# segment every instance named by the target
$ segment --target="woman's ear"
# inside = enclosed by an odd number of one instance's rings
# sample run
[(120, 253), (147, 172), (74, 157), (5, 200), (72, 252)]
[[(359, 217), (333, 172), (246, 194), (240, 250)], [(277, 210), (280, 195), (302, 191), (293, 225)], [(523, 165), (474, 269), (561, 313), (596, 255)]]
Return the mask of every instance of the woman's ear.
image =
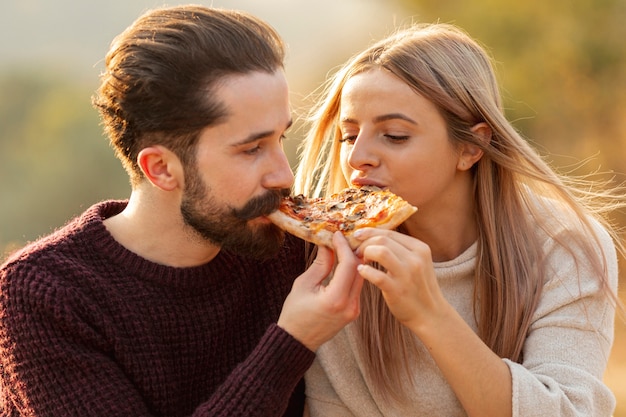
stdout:
[(158, 188), (167, 191), (172, 191), (182, 184), (182, 166), (178, 157), (168, 149), (162, 146), (156, 145), (141, 150), (138, 155), (137, 160), (138, 164), (148, 181)]
[[(461, 147), (459, 160), (457, 169), (462, 170), (469, 170), (476, 162), (482, 158), (483, 152), (479, 146), (469, 143), (464, 143)], [(489, 125), (484, 122), (475, 124), (471, 129), (473, 133), (480, 137), (485, 144), (489, 143), (492, 135), (492, 131)]]
[(472, 132), (481, 138), (484, 144), (486, 145), (491, 141), (492, 135), (492, 131), (490, 126), (485, 122), (482, 122), (475, 124), (471, 129)]

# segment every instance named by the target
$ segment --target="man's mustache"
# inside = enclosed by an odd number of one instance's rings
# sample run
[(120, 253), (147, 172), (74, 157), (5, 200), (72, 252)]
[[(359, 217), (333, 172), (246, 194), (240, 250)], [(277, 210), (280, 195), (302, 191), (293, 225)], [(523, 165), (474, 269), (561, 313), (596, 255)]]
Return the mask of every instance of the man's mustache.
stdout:
[(286, 196), (290, 195), (291, 190), (287, 188), (285, 189), (280, 189), (270, 190), (265, 194), (251, 199), (242, 209), (233, 209), (233, 214), (238, 218), (245, 221), (270, 214), (278, 208), (281, 200)]

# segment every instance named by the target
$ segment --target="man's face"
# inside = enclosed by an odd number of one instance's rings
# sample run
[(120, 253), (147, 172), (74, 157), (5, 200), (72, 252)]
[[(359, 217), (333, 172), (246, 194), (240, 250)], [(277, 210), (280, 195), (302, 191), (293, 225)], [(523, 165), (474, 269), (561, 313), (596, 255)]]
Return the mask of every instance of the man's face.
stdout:
[(283, 233), (264, 216), (276, 209), (280, 198), (292, 185), (293, 175), (282, 146), (283, 134), (291, 123), (287, 83), (281, 70), (272, 74), (258, 72), (227, 77), (214, 92), (227, 108), (229, 114), (221, 124), (207, 128), (201, 133), (198, 143), (195, 166), (185, 166), (185, 187), (181, 202), (181, 211), (184, 221), (205, 239), (212, 243), (234, 251), (259, 257), (271, 256), (276, 253), (284, 237)]
[(186, 224), (190, 226), (201, 236), (213, 244), (243, 254), (262, 259), (276, 254), (284, 238), (283, 232), (271, 223), (249, 224), (250, 220), (266, 215), (275, 210), (283, 193), (290, 191), (268, 190), (266, 194), (252, 198), (241, 209), (218, 203), (211, 195), (211, 189), (205, 184), (196, 167), (187, 170), (185, 177), (186, 185), (181, 204), (181, 213)]

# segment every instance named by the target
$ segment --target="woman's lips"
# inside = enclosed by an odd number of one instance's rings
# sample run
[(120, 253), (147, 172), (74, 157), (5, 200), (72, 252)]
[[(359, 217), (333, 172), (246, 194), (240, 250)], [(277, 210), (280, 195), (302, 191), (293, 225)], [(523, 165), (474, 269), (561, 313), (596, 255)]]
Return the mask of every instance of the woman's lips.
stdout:
[(380, 182), (372, 179), (366, 178), (355, 178), (351, 180), (352, 185), (357, 186), (355, 187), (370, 186), (375, 186), (379, 188), (384, 189), (387, 187)]

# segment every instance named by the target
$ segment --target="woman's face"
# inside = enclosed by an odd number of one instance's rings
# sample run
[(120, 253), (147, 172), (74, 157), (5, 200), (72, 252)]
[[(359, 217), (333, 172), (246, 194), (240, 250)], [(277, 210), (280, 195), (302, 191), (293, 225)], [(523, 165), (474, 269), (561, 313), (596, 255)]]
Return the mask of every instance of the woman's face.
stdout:
[(341, 164), (343, 173), (348, 183), (354, 186), (373, 185), (388, 188), (417, 207), (421, 217), (433, 219), (442, 215), (442, 211), (451, 212), (461, 204), (467, 203), (469, 182), (461, 152), (454, 147), (449, 139), (445, 121), (434, 104), (414, 91), (404, 82), (385, 69), (374, 69), (354, 76), (347, 81), (342, 92), (340, 111), (341, 149)]

